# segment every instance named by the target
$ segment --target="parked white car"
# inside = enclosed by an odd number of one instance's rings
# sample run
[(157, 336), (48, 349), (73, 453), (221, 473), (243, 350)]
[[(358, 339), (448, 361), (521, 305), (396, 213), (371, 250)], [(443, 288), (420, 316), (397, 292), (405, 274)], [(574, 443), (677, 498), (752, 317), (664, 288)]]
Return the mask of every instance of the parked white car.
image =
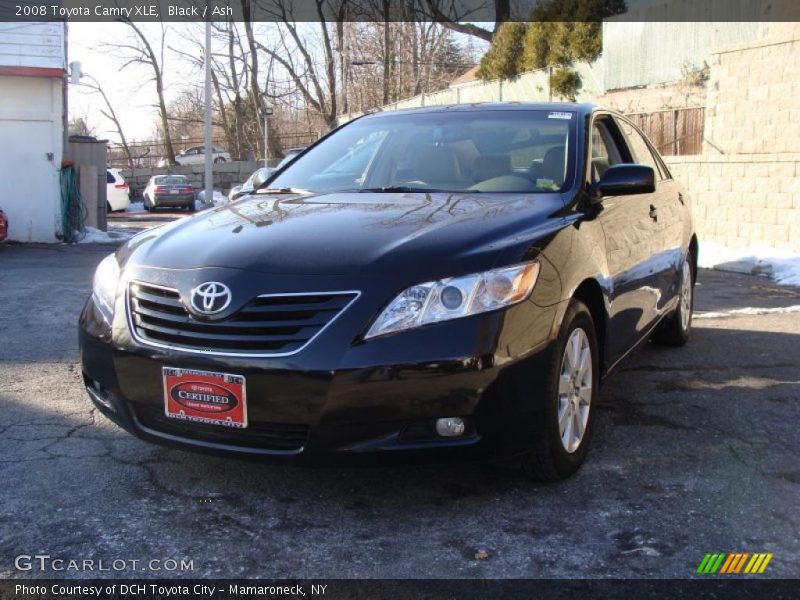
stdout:
[[(201, 164), (205, 161), (205, 146), (195, 146), (175, 155), (176, 163), (180, 165)], [(213, 163), (222, 163), (231, 161), (231, 155), (226, 151), (217, 147), (213, 147)], [(164, 167), (168, 166), (168, 162), (166, 158), (162, 158), (158, 163), (158, 167)]]
[(126, 182), (117, 169), (107, 169), (107, 196), (108, 212), (125, 211), (130, 204), (129, 189), (128, 183)]

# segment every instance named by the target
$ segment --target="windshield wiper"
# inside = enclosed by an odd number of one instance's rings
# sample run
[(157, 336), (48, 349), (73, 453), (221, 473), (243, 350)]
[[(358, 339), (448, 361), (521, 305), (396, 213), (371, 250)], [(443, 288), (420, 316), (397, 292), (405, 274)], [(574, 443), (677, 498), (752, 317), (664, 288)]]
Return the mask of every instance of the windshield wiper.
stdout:
[(310, 194), (314, 193), (306, 189), (291, 187), (284, 187), (280, 188), (259, 188), (254, 191), (259, 194)]
[(361, 188), (357, 191), (364, 193), (382, 193), (405, 192), (444, 192), (447, 190), (443, 190), (434, 188), (426, 188), (406, 186), (390, 186), (371, 188)]

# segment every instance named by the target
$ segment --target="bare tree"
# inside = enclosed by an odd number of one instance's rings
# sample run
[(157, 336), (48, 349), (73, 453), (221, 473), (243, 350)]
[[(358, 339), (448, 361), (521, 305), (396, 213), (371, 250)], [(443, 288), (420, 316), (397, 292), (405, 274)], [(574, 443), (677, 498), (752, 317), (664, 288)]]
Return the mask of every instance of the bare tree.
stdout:
[(176, 165), (175, 154), (170, 131), (168, 115), (164, 92), (165, 92), (163, 76), (165, 63), (164, 58), (167, 35), (167, 27), (162, 23), (159, 43), (155, 50), (148, 38), (137, 23), (129, 20), (122, 20), (133, 32), (132, 40), (125, 42), (113, 42), (104, 45), (119, 53), (124, 62), (120, 70), (136, 64), (142, 65), (152, 70), (152, 80), (154, 83), (157, 96), (157, 106), (159, 113), (161, 130), (164, 140), (166, 158), (170, 165)]
[(96, 131), (94, 127), (90, 126), (86, 118), (82, 116), (74, 116), (69, 119), (68, 128), (69, 135), (84, 136), (96, 136)]
[[(487, 0), (483, 6), (469, 7), (473, 9), (459, 13), (455, 12), (455, 4), (450, 0), (419, 0), (421, 8), (428, 18), (456, 32), (477, 37), (490, 43), (494, 35), (500, 25), (511, 18), (511, 0)], [(469, 22), (470, 16), (478, 10), (486, 10), (490, 4), (494, 6), (494, 28), (490, 30)]]
[[(315, 39), (311, 40), (301, 32), (298, 23), (294, 20), (291, 2), (287, 0), (272, 0), (266, 9), (277, 21), (274, 27), (276, 38), (269, 45), (255, 40), (255, 46), (266, 54), (285, 72), (304, 100), (329, 126), (334, 124), (339, 112), (339, 75), (341, 68), (337, 69), (337, 62), (341, 64), (336, 52), (343, 48), (343, 25), (347, 2), (340, 0), (336, 3), (325, 0), (314, 0), (318, 21)], [(332, 13), (334, 21), (326, 20)]]
[(92, 76), (84, 73), (83, 78), (87, 79), (88, 83), (81, 83), (81, 84), (99, 94), (103, 100), (106, 108), (100, 110), (101, 114), (112, 121), (120, 138), (121, 145), (129, 167), (133, 167), (134, 163), (130, 147), (127, 141), (122, 127), (115, 110), (104, 90), (97, 80)]

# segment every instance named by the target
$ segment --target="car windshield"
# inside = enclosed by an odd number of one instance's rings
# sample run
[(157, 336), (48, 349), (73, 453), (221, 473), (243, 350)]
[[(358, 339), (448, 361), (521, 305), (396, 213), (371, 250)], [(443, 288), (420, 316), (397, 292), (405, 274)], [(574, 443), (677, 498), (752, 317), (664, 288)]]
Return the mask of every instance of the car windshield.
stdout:
[(574, 168), (575, 113), (534, 110), (478, 110), (422, 113), (384, 113), (363, 118), (345, 126), (322, 141), (264, 186), (273, 189), (294, 188), (323, 193), (348, 190), (381, 192), (404, 191), (490, 192), (521, 192), (544, 193), (566, 189), (572, 183)]
[(185, 176), (175, 175), (169, 176), (162, 176), (154, 178), (157, 185), (183, 185), (187, 183), (187, 180)]

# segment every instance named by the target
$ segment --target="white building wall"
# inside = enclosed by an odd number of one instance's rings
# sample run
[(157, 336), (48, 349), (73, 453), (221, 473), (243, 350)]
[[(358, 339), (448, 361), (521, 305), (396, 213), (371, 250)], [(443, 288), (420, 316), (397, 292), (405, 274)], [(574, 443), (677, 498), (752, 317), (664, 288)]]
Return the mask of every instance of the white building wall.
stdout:
[(27, 23), (7, 22), (0, 24), (0, 66), (30, 67), (43, 68), (64, 68), (64, 27), (62, 23)]
[(0, 205), (9, 218), (9, 239), (27, 242), (54, 242), (60, 227), (60, 197), (59, 170), (62, 153), (62, 84), (60, 79), (31, 77), (0, 76), (0, 146), (3, 158), (0, 162), (0, 177), (4, 192), (0, 199)]
[[(0, 147), (1, 151), (0, 176), (4, 192), (0, 199), (0, 206), (9, 218), (9, 239), (26, 242), (55, 242), (60, 231), (60, 190), (59, 173), (63, 152), (63, 99), (64, 39), (64, 25), (59, 23), (0, 23)], [(43, 69), (55, 69), (59, 76), (40, 76)]]

